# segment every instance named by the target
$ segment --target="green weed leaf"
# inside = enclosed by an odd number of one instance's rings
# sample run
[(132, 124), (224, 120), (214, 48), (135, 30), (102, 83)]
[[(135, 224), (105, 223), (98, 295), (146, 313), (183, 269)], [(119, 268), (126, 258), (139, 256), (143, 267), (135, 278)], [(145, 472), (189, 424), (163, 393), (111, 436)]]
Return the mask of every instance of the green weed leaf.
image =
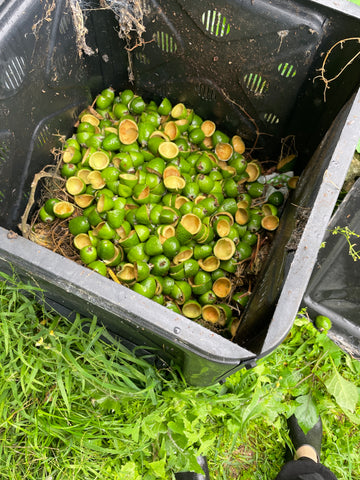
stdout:
[(154, 461), (148, 464), (150, 468), (152, 473), (154, 474), (156, 478), (160, 478), (165, 479), (167, 478), (165, 471), (166, 460), (166, 456), (160, 460)]
[(319, 414), (317, 406), (314, 401), (310, 392), (309, 394), (298, 397), (296, 400), (300, 405), (295, 409), (295, 415), (297, 419), (300, 426), (305, 434), (315, 425), (318, 420)]
[(359, 397), (357, 389), (355, 385), (342, 377), (339, 373), (334, 364), (333, 365), (333, 374), (325, 381), (325, 385), (329, 393), (334, 396), (335, 400), (342, 409), (348, 410), (353, 414)]

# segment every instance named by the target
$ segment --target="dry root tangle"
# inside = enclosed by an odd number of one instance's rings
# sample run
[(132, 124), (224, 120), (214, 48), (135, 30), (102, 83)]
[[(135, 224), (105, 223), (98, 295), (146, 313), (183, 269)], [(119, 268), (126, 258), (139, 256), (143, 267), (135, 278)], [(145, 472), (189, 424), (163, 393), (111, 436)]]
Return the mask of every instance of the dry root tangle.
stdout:
[(323, 96), (324, 94), (324, 103), (326, 100), (326, 93), (329, 88), (330, 90), (330, 83), (334, 81), (339, 78), (342, 74), (360, 55), (360, 47), (358, 52), (341, 68), (337, 74), (330, 78), (326, 78), (326, 65), (328, 61), (331, 54), (336, 47), (340, 45), (341, 49), (346, 42), (355, 41), (360, 43), (360, 37), (350, 37), (345, 39), (340, 40), (333, 45), (328, 51), (325, 56), (323, 61), (322, 66), (319, 70), (321, 74), (314, 78), (314, 82), (316, 79), (320, 79), (325, 83), (324, 91)]
[[(18, 227), (24, 237), (61, 255), (69, 259), (79, 262), (79, 257), (73, 245), (70, 233), (68, 227), (68, 220), (55, 219), (50, 225), (39, 220), (39, 208), (32, 214), (34, 206), (42, 205), (47, 199), (56, 197), (60, 200), (70, 201), (70, 198), (65, 188), (65, 179), (59, 175), (59, 168), (61, 161), (61, 151), (55, 148), (52, 152), (56, 161), (56, 165), (46, 165), (39, 173), (35, 174), (34, 178), (31, 184), (29, 199), (21, 219), (21, 223)], [(37, 189), (40, 188), (41, 192), (39, 196), (39, 201), (35, 201)], [(77, 207), (75, 214), (80, 213)]]

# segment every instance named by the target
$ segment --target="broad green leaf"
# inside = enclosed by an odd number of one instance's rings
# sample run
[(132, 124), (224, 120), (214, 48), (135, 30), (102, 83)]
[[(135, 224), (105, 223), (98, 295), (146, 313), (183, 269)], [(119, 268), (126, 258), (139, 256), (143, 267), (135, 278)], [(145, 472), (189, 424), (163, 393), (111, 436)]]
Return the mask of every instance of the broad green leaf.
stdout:
[(300, 426), (304, 432), (306, 434), (316, 423), (318, 421), (319, 415), (317, 407), (312, 397), (311, 393), (299, 397), (295, 400), (300, 404), (295, 411), (295, 415)]
[(133, 480), (141, 480), (142, 478), (137, 469), (136, 463), (132, 461), (129, 461), (121, 467), (120, 475), (119, 480), (127, 480), (131, 478)]
[(149, 467), (154, 474), (156, 478), (160, 478), (164, 479), (168, 477), (166, 477), (165, 469), (166, 459), (164, 456), (164, 458), (160, 460), (154, 461), (148, 464)]
[(325, 385), (329, 393), (334, 396), (336, 401), (341, 408), (349, 411), (354, 413), (357, 402), (358, 402), (359, 396), (356, 386), (352, 383), (342, 377), (339, 373), (335, 367), (334, 367), (332, 375), (325, 381)]

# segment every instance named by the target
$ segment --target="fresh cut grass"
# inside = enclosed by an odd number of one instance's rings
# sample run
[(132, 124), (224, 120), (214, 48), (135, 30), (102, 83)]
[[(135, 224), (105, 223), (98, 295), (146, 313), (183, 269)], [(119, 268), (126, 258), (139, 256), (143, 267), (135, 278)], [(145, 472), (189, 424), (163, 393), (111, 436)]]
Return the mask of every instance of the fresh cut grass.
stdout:
[(341, 480), (360, 479), (359, 386), (360, 364), (335, 346), (324, 333), (316, 330), (305, 315), (299, 315), (287, 340), (252, 370), (237, 372), (222, 385), (200, 388), (187, 386), (175, 366), (159, 370), (149, 362), (150, 358), (138, 358), (121, 346), (105, 341), (108, 333), (92, 319), (77, 318), (73, 323), (43, 308), (35, 297), (42, 292), (1, 273), (0, 292), (0, 478), (13, 480), (172, 479), (175, 472), (192, 469), (199, 471), (196, 461), (198, 455), (207, 455), (212, 479), (273, 479), (283, 463), (286, 446), (290, 444), (285, 419), (295, 411), (305, 430), (310, 428), (320, 412), (324, 425), (322, 460)]

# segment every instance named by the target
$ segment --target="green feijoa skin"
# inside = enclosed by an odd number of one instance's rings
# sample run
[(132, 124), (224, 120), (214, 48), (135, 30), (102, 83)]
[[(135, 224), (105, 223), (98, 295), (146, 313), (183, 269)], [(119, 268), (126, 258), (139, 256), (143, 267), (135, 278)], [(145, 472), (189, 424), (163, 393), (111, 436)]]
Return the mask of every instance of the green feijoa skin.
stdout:
[(147, 262), (142, 261), (138, 261), (134, 263), (134, 264), (136, 271), (137, 277), (137, 281), (140, 282), (144, 280), (149, 277), (150, 273), (150, 267)]
[(152, 298), (152, 302), (153, 301), (161, 305), (164, 305), (165, 299), (164, 300), (164, 295), (160, 294), (156, 295), (155, 294)]
[(101, 222), (101, 223), (97, 225), (97, 235), (99, 239), (111, 239), (115, 237), (116, 233), (114, 229), (110, 227), (110, 225), (106, 222)]
[(112, 166), (108, 166), (103, 170), (101, 171), (101, 175), (103, 179), (107, 182), (114, 181), (118, 180), (119, 174), (120, 173), (118, 169), (116, 167)]
[(153, 266), (152, 265), (151, 273), (154, 275), (162, 276), (166, 276), (168, 273), (170, 266), (170, 261), (165, 255), (162, 254), (151, 257), (149, 261)]
[(156, 205), (154, 205), (150, 212), (150, 220), (152, 224), (157, 225), (160, 223), (160, 216), (163, 209), (162, 205), (158, 204)]
[(104, 119), (100, 121), (99, 126), (100, 130), (104, 130), (108, 128), (109, 127), (113, 127), (113, 124), (111, 120), (109, 119)]
[(278, 208), (275, 205), (267, 203), (262, 205), (262, 211), (263, 215), (267, 216), (268, 215), (273, 215), (277, 216), (278, 212)]
[(212, 215), (216, 211), (219, 206), (218, 202), (216, 198), (217, 197), (209, 196), (197, 204), (200, 205), (207, 211), (206, 215)]
[(88, 212), (87, 210), (86, 216), (91, 226), (95, 227), (103, 220), (96, 208), (95, 206), (92, 206), (90, 210)]
[(50, 223), (55, 219), (55, 215), (50, 213), (46, 210), (45, 206), (43, 206), (39, 211), (39, 217), (43, 223)]
[(100, 259), (105, 260), (110, 260), (115, 254), (115, 247), (113, 243), (109, 240), (103, 239), (98, 243), (97, 248), (97, 252)]
[(187, 281), (179, 280), (174, 282), (176, 283), (175, 284), (173, 289), (171, 293), (171, 297), (181, 305), (187, 301), (190, 297), (192, 292), (191, 291), (191, 287)]
[(145, 225), (138, 224), (134, 226), (134, 228), (139, 238), (140, 242), (144, 243), (145, 242), (147, 241), (150, 235), (150, 229), (149, 227)]
[(196, 128), (200, 128), (203, 122), (203, 120), (199, 115), (195, 114), (194, 114), (190, 124), (189, 131), (190, 131)]
[(144, 245), (144, 249), (145, 253), (151, 257), (154, 257), (159, 255), (163, 253), (163, 246), (160, 241), (158, 237), (155, 235), (153, 235), (148, 238)]
[(136, 170), (143, 165), (144, 161), (144, 156), (142, 152), (138, 151), (130, 151), (129, 153), (131, 160), (132, 158), (133, 166)]
[(200, 192), (204, 193), (208, 193), (212, 190), (214, 186), (214, 182), (211, 178), (211, 177), (205, 174), (201, 173), (199, 174), (198, 174), (196, 178), (196, 182), (198, 183), (200, 190)]
[(81, 147), (78, 141), (74, 138), (68, 138), (65, 142), (64, 146), (63, 148), (65, 149), (69, 147), (73, 147), (77, 149), (77, 150), (81, 150)]
[(85, 141), (86, 146), (89, 147), (94, 147), (95, 149), (99, 149), (102, 147), (103, 139), (104, 141), (104, 136), (100, 134), (95, 134), (93, 135)]
[(176, 211), (175, 209), (171, 209), (163, 208), (160, 213), (160, 215), (159, 220), (161, 224), (172, 224), (177, 221), (180, 215), (180, 211)]
[(252, 198), (250, 194), (246, 193), (241, 193), (238, 197), (238, 201), (241, 202), (246, 202), (247, 206), (251, 206), (252, 200)]
[(109, 107), (112, 103), (112, 102), (111, 98), (101, 94), (97, 96), (96, 103), (96, 107), (101, 110), (103, 110)]
[(150, 215), (150, 205), (148, 205), (144, 204), (137, 208), (135, 212), (135, 216), (137, 224), (146, 225), (146, 226), (150, 226), (151, 222), (149, 215)]
[(146, 146), (151, 134), (155, 131), (155, 127), (152, 123), (143, 121), (138, 124), (138, 140), (137, 138), (138, 143), (144, 147)]
[(209, 284), (210, 281), (211, 283), (211, 274), (207, 272), (201, 270), (194, 276), (193, 280), (193, 284), (196, 285), (204, 285)]
[(200, 157), (203, 155), (201, 151), (194, 151), (196, 152), (192, 152), (187, 158), (187, 162), (191, 165), (190, 166), (195, 168), (195, 166)]
[(169, 115), (172, 109), (172, 105), (168, 98), (165, 97), (160, 104), (157, 110), (160, 115), (164, 115), (165, 116)]
[(84, 132), (95, 133), (95, 126), (87, 122), (81, 122), (77, 128), (76, 131), (78, 133)]
[(253, 246), (257, 243), (258, 239), (258, 235), (255, 234), (257, 233), (253, 233), (249, 231), (246, 231), (242, 237), (241, 240), (246, 243), (247, 243), (251, 246)]
[(200, 189), (199, 185), (195, 182), (189, 182), (191, 183), (187, 183), (184, 188), (182, 194), (191, 200), (193, 200), (199, 195)]
[(130, 248), (127, 252), (127, 258), (130, 263), (134, 263), (140, 261), (148, 262), (148, 261), (150, 257), (145, 253), (144, 244), (140, 243)]
[(203, 259), (208, 257), (212, 254), (213, 246), (210, 244), (201, 244), (203, 245), (198, 244), (200, 245), (195, 245), (194, 248), (193, 255), (195, 260)]
[(159, 177), (159, 175), (155, 173), (147, 173), (146, 175), (145, 182), (146, 184), (152, 191), (158, 187), (160, 183), (162, 183), (161, 177)]
[(238, 230), (234, 225), (230, 227), (230, 230), (227, 236), (236, 244), (238, 243), (240, 239)]
[(106, 266), (103, 262), (99, 260), (95, 260), (87, 265), (90, 269), (100, 274), (101, 275), (106, 277), (107, 275), (107, 270)]
[(247, 163), (243, 155), (239, 154), (235, 152), (232, 157), (230, 161), (228, 163), (230, 166), (235, 168), (236, 172), (237, 175), (241, 175), (246, 169), (247, 165)]
[(207, 155), (203, 154), (196, 162), (195, 166), (196, 170), (200, 173), (207, 174), (209, 174), (213, 167), (212, 161)]
[(205, 135), (202, 129), (200, 128), (193, 128), (189, 133), (189, 141), (194, 144), (199, 144), (205, 139)]
[(115, 92), (113, 88), (109, 87), (101, 91), (101, 95), (107, 98), (113, 103), (115, 96)]
[(331, 320), (327, 317), (323, 315), (318, 315), (315, 320), (315, 324), (316, 328), (322, 331), (324, 331), (326, 332), (332, 328), (332, 324)]
[(128, 209), (125, 215), (126, 220), (133, 226), (137, 223), (136, 214), (136, 209)]
[(122, 103), (115, 103), (113, 109), (113, 113), (115, 114), (116, 118), (121, 119), (123, 116), (128, 114), (129, 112), (128, 106)]
[(236, 247), (236, 254), (235, 254), (238, 260), (239, 261), (241, 261), (250, 258), (250, 257), (252, 253), (252, 248), (249, 244), (242, 241), (240, 241)]
[(53, 216), (54, 214), (54, 207), (58, 202), (59, 204), (60, 200), (56, 198), (51, 198), (47, 200), (46, 199), (44, 206), (44, 208), (48, 214)]
[(158, 107), (155, 101), (154, 100), (150, 100), (146, 106), (146, 111), (151, 113), (153, 112), (157, 113), (157, 109)]
[(279, 206), (281, 206), (284, 201), (284, 196), (282, 192), (278, 191), (271, 193), (267, 201), (271, 204), (278, 207)]
[(125, 89), (120, 93), (120, 97), (121, 103), (125, 104), (126, 106), (131, 101), (134, 96), (134, 95), (133, 91), (129, 89)]
[(142, 123), (147, 123), (153, 125), (154, 129), (159, 127), (161, 120), (161, 116), (155, 111), (144, 111), (141, 115), (138, 126)]
[(124, 209), (127, 202), (125, 198), (123, 197), (118, 197), (113, 199), (114, 201), (114, 209)]
[(217, 210), (217, 212), (227, 212), (231, 214), (234, 217), (237, 210), (237, 202), (236, 202), (235, 198), (225, 198), (223, 202)]
[(249, 300), (250, 294), (251, 296), (250, 292), (249, 292), (245, 290), (237, 292), (232, 296), (232, 301), (243, 308), (246, 306)]
[(197, 300), (202, 305), (211, 305), (216, 303), (217, 299), (216, 295), (215, 294), (212, 290), (210, 290), (205, 293), (199, 296)]
[(209, 172), (209, 176), (214, 180), (214, 182), (223, 180), (223, 176), (221, 172), (217, 169), (213, 170), (211, 170), (210, 174)]
[(264, 184), (254, 181), (256, 182), (249, 183), (246, 187), (248, 192), (252, 198), (258, 198), (262, 196), (263, 192), (265, 187)]
[(116, 195), (118, 194), (120, 182), (117, 180), (115, 181), (108, 181), (106, 184), (108, 188), (108, 189), (112, 191), (114, 195)]
[(97, 198), (97, 209), (99, 213), (100, 214), (101, 214), (110, 210), (113, 208), (113, 203), (114, 203), (112, 199), (108, 194), (102, 193)]
[(131, 173), (134, 169), (134, 167), (132, 159), (129, 153), (130, 152), (120, 152), (115, 155), (112, 160), (113, 164), (123, 173)]
[(183, 263), (185, 278), (189, 278), (195, 276), (199, 271), (200, 267), (198, 263), (195, 259), (190, 259), (183, 262)]
[(147, 172), (152, 173), (158, 174), (162, 175), (166, 165), (164, 160), (160, 157), (155, 157), (146, 163), (146, 167)]
[(185, 137), (181, 137), (177, 139), (176, 138), (175, 143), (178, 147), (179, 151), (179, 155), (184, 158), (187, 158), (190, 154), (191, 150), (190, 146), (188, 142)]
[(247, 227), (245, 223), (245, 225), (239, 225), (238, 223), (234, 223), (233, 227), (236, 228), (238, 235), (239, 239), (243, 239), (242, 238), (247, 231)]
[(120, 139), (119, 139), (118, 135), (114, 133), (110, 133), (103, 139), (102, 144), (102, 148), (103, 148), (108, 151), (115, 151), (119, 149), (121, 145)]
[(125, 218), (125, 210), (123, 209), (114, 209), (107, 211), (106, 216), (106, 220), (110, 227), (115, 228), (113, 229), (119, 228), (122, 224)]
[(205, 218), (205, 217), (207, 214), (207, 212), (205, 208), (199, 205), (194, 205), (192, 209), (192, 213), (201, 219)]
[(239, 183), (237, 184), (242, 184), (246, 183), (249, 179), (249, 175), (245, 170), (242, 174), (236, 175), (236, 181)]
[(250, 218), (247, 224), (247, 230), (252, 233), (254, 233), (260, 230), (261, 228), (261, 221), (263, 217), (259, 215), (255, 214), (251, 215), (250, 214)]
[(167, 238), (162, 245), (164, 255), (171, 260), (172, 259), (179, 253), (181, 246), (181, 245), (178, 239), (174, 236), (174, 237)]
[(150, 276), (149, 277), (142, 281), (143, 282), (138, 282), (133, 285), (132, 289), (136, 292), (150, 299), (155, 295), (156, 287), (156, 281), (154, 277)]
[(76, 216), (78, 217), (71, 218), (69, 221), (68, 227), (71, 234), (75, 236), (81, 233), (87, 233), (90, 228), (90, 224), (88, 218), (84, 216)]
[(181, 314), (181, 310), (180, 309), (174, 301), (168, 301), (163, 305), (167, 308), (175, 313), (179, 314), (179, 315)]
[(235, 198), (239, 195), (238, 185), (233, 178), (229, 178), (225, 180), (223, 184), (223, 191), (226, 196), (226, 197)]
[(212, 136), (213, 145), (215, 146), (219, 143), (229, 143), (230, 139), (229, 136), (222, 132), (216, 129)]
[(194, 206), (194, 203), (191, 201), (184, 203), (180, 208), (180, 212), (183, 216), (189, 213), (192, 213), (192, 210)]
[(162, 281), (163, 292), (162, 293), (167, 296), (170, 295), (175, 283), (175, 280), (172, 278), (168, 276), (162, 277), (163, 280)]
[(145, 109), (145, 105), (146, 107), (145, 101), (139, 96), (134, 96), (130, 102), (129, 105), (129, 109), (132, 114), (141, 114)]
[(83, 247), (80, 251), (80, 257), (82, 262), (87, 265), (93, 262), (97, 259), (97, 249), (93, 246), (91, 245)]
[(220, 268), (218, 268), (218, 269), (212, 272), (211, 275), (212, 281), (214, 282), (219, 278), (223, 278), (227, 276), (227, 272)]
[(148, 139), (147, 146), (148, 150), (154, 155), (156, 156), (158, 155), (158, 151), (160, 144), (161, 144), (165, 141), (164, 138), (163, 138), (159, 136), (152, 136)]
[(220, 262), (220, 268), (231, 274), (235, 273), (237, 269), (237, 261), (233, 256), (231, 259), (223, 261)]
[(76, 165), (72, 163), (67, 163), (69, 164), (64, 164), (61, 169), (61, 175), (64, 177), (69, 178), (72, 176), (76, 175), (78, 169)]

